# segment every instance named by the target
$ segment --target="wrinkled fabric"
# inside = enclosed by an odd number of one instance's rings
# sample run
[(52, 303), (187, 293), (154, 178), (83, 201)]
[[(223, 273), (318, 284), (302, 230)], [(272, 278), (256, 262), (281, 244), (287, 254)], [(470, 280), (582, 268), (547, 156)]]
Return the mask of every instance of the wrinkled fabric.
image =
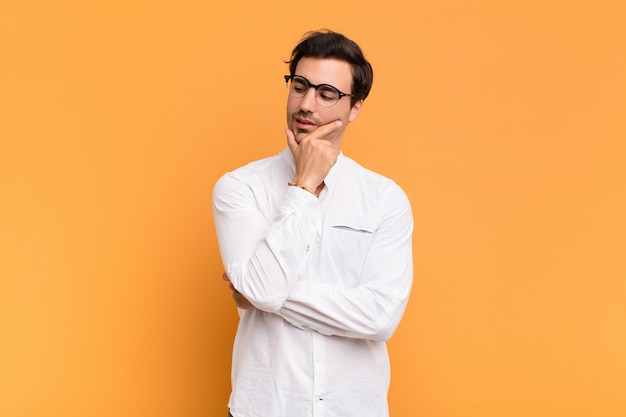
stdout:
[(253, 162), (225, 175), (216, 182), (213, 194), (213, 212), (222, 261), (234, 287), (254, 305), (255, 309), (239, 310), (240, 320), (233, 349), (232, 390), (228, 406), (235, 417), (295, 416), (302, 417), (343, 416), (388, 417), (387, 396), (390, 378), (389, 360), (385, 341), (391, 337), (399, 323), (407, 303), (412, 283), (412, 241), (413, 221), (410, 203), (401, 188), (391, 180), (368, 170), (341, 154), (324, 181), (325, 186), (318, 198), (305, 190), (286, 184), (294, 178), (295, 166), (291, 151), (287, 148), (277, 155)]

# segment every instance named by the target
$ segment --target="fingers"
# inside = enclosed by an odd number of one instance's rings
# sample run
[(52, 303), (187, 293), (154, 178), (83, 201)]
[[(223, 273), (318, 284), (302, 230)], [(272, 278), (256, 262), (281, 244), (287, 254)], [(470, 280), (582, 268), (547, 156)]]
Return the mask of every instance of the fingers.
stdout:
[[(318, 127), (306, 136), (312, 139), (324, 139), (328, 135), (336, 130), (342, 126), (342, 122), (339, 120), (334, 121)], [(290, 129), (286, 129), (287, 142), (292, 152), (299, 146), (299, 143), (296, 141), (294, 132)]]
[(232, 297), (236, 304), (238, 308), (240, 308), (246, 310), (253, 308), (253, 306), (244, 296), (237, 292), (233, 292)]
[(224, 272), (222, 276), (224, 280), (229, 282), (229, 288), (231, 291), (232, 297), (238, 307), (246, 310), (254, 307), (239, 291), (237, 291), (231, 282), (226, 272)]
[(232, 291), (232, 297), (238, 307), (246, 310), (252, 308), (253, 306), (241, 293), (234, 289), (234, 288), (231, 283), (230, 287)]
[(311, 137), (318, 139), (323, 139), (329, 134), (341, 127), (342, 123), (339, 119), (330, 123), (320, 126), (311, 133)]
[(293, 153), (297, 148), (298, 147), (298, 143), (296, 142), (294, 133), (289, 129), (286, 129), (285, 134), (286, 132), (288, 146), (292, 152)]

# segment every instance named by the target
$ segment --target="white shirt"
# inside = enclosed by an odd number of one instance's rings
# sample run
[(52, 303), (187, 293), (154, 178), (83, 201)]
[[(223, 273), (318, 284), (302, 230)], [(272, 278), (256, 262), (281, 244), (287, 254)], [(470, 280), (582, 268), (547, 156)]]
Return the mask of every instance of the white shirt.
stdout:
[(412, 211), (406, 195), (393, 181), (366, 169), (341, 154), (325, 180), (325, 186), (318, 198), (301, 188), (287, 185), (294, 175), (295, 165), (291, 151), (287, 148), (277, 155), (257, 161), (226, 174), (218, 180), (213, 193), (214, 219), (223, 263), (232, 283), (256, 308), (240, 311), (240, 320), (233, 350), (232, 388), (229, 404), (233, 417), (388, 417), (387, 396), (390, 378), (389, 360), (385, 341), (391, 337), (402, 317), (412, 285)]

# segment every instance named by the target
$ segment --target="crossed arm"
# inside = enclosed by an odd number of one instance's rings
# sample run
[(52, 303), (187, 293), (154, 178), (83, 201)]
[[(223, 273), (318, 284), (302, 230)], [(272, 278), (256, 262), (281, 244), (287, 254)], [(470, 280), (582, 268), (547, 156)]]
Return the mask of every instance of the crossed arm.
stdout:
[[(296, 171), (292, 183), (317, 196), (323, 187), (323, 180), (336, 161), (338, 155), (340, 150), (329, 141), (325, 139), (327, 135), (331, 134), (341, 127), (342, 123), (339, 121), (335, 121), (319, 127), (306, 136), (298, 143), (293, 132), (289, 129), (285, 130), (287, 143), (292, 153), (296, 166)], [(254, 307), (251, 302), (247, 299), (234, 287), (228, 274), (224, 271), (223, 278), (228, 284), (237, 307), (247, 310)]]
[[(314, 330), (323, 334), (359, 338), (385, 340), (390, 337), (399, 322), (406, 305), (412, 281), (411, 238), (413, 224), (410, 206), (406, 197), (398, 188), (390, 192), (381, 223), (377, 229), (356, 287), (350, 288), (297, 278), (307, 262), (309, 246), (321, 232), (319, 204), (315, 196), (296, 187), (289, 187), (276, 215), (269, 219), (259, 211), (250, 185), (235, 176), (227, 176), (218, 182), (214, 196), (214, 211), (220, 248), (226, 272), (223, 277), (228, 283), (235, 303), (242, 309), (256, 308), (265, 312), (279, 315), (294, 326)], [(326, 282), (341, 282), (340, 278), (327, 277)], [(316, 182), (304, 181), (307, 186)]]
[[(299, 278), (302, 268), (308, 266), (306, 248), (319, 232), (315, 224), (319, 214), (306, 204), (316, 207), (316, 199), (306, 192), (295, 187), (290, 187), (279, 213), (270, 221), (258, 212), (254, 204), (240, 197), (250, 189), (235, 178), (228, 178), (221, 185), (216, 204), (217, 229), (226, 273), (224, 280), (233, 281), (228, 284), (237, 305), (244, 309), (256, 308), (266, 312), (279, 315), (294, 326), (328, 335), (384, 340), (390, 337), (400, 320), (410, 292), (412, 277), (411, 244), (412, 221), (408, 202), (395, 190), (393, 202), (385, 205), (387, 212), (374, 234), (364, 263), (356, 270), (337, 269), (336, 274), (359, 274), (349, 281), (358, 282), (356, 287), (349, 288), (342, 285), (345, 277), (326, 277), (320, 282)], [(230, 197), (223, 192), (236, 193)]]

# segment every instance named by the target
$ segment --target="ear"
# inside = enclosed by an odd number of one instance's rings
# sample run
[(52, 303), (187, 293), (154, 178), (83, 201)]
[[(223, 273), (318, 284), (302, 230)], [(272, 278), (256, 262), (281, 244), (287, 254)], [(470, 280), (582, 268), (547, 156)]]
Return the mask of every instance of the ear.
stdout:
[(353, 122), (357, 118), (360, 113), (362, 107), (363, 101), (364, 100), (358, 100), (352, 107), (350, 111), (350, 115), (348, 120), (349, 122)]

